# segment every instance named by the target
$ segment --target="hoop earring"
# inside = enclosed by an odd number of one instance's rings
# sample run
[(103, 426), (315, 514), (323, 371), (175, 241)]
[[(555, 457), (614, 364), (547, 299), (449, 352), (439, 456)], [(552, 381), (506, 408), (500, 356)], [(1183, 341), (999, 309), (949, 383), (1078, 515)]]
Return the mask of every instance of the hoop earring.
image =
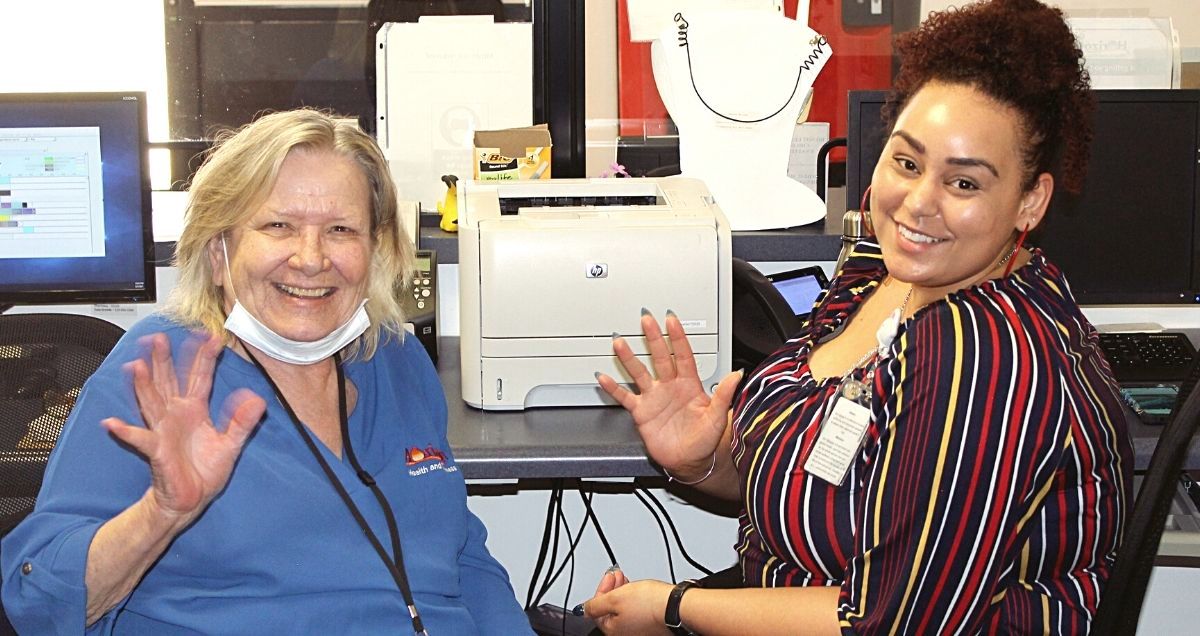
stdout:
[(860, 217), (860, 222), (862, 226), (866, 231), (868, 236), (874, 236), (875, 234), (868, 205), (870, 201), (870, 193), (873, 185), (868, 185), (864, 191), (860, 203), (859, 211)]
[(1017, 253), (1021, 248), (1029, 232), (1030, 227), (1028, 223), (1020, 233), (1014, 246), (1012, 256), (1009, 260), (1004, 273), (1004, 277), (1007, 277), (1011, 272), (1017, 259)]

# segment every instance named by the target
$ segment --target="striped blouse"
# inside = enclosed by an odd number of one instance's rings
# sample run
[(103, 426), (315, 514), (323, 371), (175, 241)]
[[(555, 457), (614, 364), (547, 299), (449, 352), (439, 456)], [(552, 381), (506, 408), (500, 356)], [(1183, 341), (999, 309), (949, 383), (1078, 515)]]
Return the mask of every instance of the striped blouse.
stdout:
[(1114, 559), (1130, 497), (1133, 462), (1122, 405), (1093, 328), (1080, 312), (1059, 269), (1035, 249), (1032, 261), (1007, 277), (957, 292), (918, 310), (903, 326), (874, 375), (867, 436), (840, 487), (805, 472), (803, 465), (817, 437), (822, 415), (838, 390), (839, 378), (815, 382), (807, 365), (812, 343), (835, 332), (887, 274), (877, 245), (861, 243), (816, 308), (805, 330), (753, 371), (735, 402), (733, 456), (742, 481), (744, 503), (737, 548), (746, 583), (761, 586), (841, 586), (838, 616), (844, 633), (1086, 633)]

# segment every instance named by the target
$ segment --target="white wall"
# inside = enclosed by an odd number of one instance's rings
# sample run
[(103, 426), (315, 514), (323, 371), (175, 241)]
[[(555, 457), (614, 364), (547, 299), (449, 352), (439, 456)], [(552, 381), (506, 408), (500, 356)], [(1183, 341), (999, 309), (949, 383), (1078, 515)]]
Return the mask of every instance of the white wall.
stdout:
[[(1158, 17), (1170, 17), (1180, 37), (1181, 46), (1188, 49), (1200, 49), (1200, 4), (1195, 0), (1048, 0), (1047, 3), (1058, 7), (1071, 16)], [(922, 0), (921, 4), (922, 16), (931, 11), (942, 10), (950, 6), (960, 6), (966, 3), (962, 0)]]

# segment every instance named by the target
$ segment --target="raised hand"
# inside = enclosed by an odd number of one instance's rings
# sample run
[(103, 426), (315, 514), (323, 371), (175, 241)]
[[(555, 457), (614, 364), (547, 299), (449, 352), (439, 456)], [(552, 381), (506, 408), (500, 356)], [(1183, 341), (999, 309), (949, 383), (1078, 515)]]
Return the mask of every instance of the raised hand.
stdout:
[(621, 386), (612, 377), (602, 374), (597, 375), (601, 387), (630, 412), (651, 458), (677, 478), (687, 482), (700, 477), (710, 470), (729, 421), (729, 410), (741, 373), (731, 373), (720, 382), (711, 397), (704, 391), (693, 353), (682, 326), (677, 317), (668, 312), (665, 323), (670, 346), (664, 338), (657, 322), (649, 313), (642, 316), (641, 325), (647, 341), (654, 375), (637, 359), (625, 339), (617, 338), (614, 342), (614, 350), (622, 366), (636, 384), (639, 392), (635, 394)]
[(145, 338), (150, 349), (150, 363), (140, 359), (128, 364), (145, 427), (130, 424), (114, 417), (103, 420), (102, 424), (113, 435), (139, 452), (149, 461), (152, 481), (151, 495), (158, 510), (166, 516), (186, 521), (196, 518), (226, 483), (245, 442), (263, 415), (266, 405), (262, 398), (245, 389), (234, 392), (222, 407), (222, 426), (215, 427), (208, 408), (216, 360), (223, 347), (220, 338), (214, 336), (197, 344), (184, 378), (177, 377), (168, 340), (162, 333)]

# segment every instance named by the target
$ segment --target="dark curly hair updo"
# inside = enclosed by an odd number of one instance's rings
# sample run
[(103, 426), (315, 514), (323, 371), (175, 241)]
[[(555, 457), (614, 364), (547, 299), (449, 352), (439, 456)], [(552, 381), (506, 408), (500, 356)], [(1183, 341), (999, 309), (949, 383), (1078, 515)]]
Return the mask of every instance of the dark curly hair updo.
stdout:
[(890, 129), (909, 99), (928, 83), (933, 81), (970, 86), (1019, 112), (1026, 136), (1024, 151), (1024, 189), (1032, 188), (1040, 174), (1049, 171), (1066, 190), (1077, 193), (1082, 188), (1091, 140), (1091, 115), (1094, 105), (1081, 51), (1060, 10), (1047, 6), (1036, 0), (987, 0), (931, 14), (916, 31), (899, 36), (895, 45), (902, 64), (883, 113)]

